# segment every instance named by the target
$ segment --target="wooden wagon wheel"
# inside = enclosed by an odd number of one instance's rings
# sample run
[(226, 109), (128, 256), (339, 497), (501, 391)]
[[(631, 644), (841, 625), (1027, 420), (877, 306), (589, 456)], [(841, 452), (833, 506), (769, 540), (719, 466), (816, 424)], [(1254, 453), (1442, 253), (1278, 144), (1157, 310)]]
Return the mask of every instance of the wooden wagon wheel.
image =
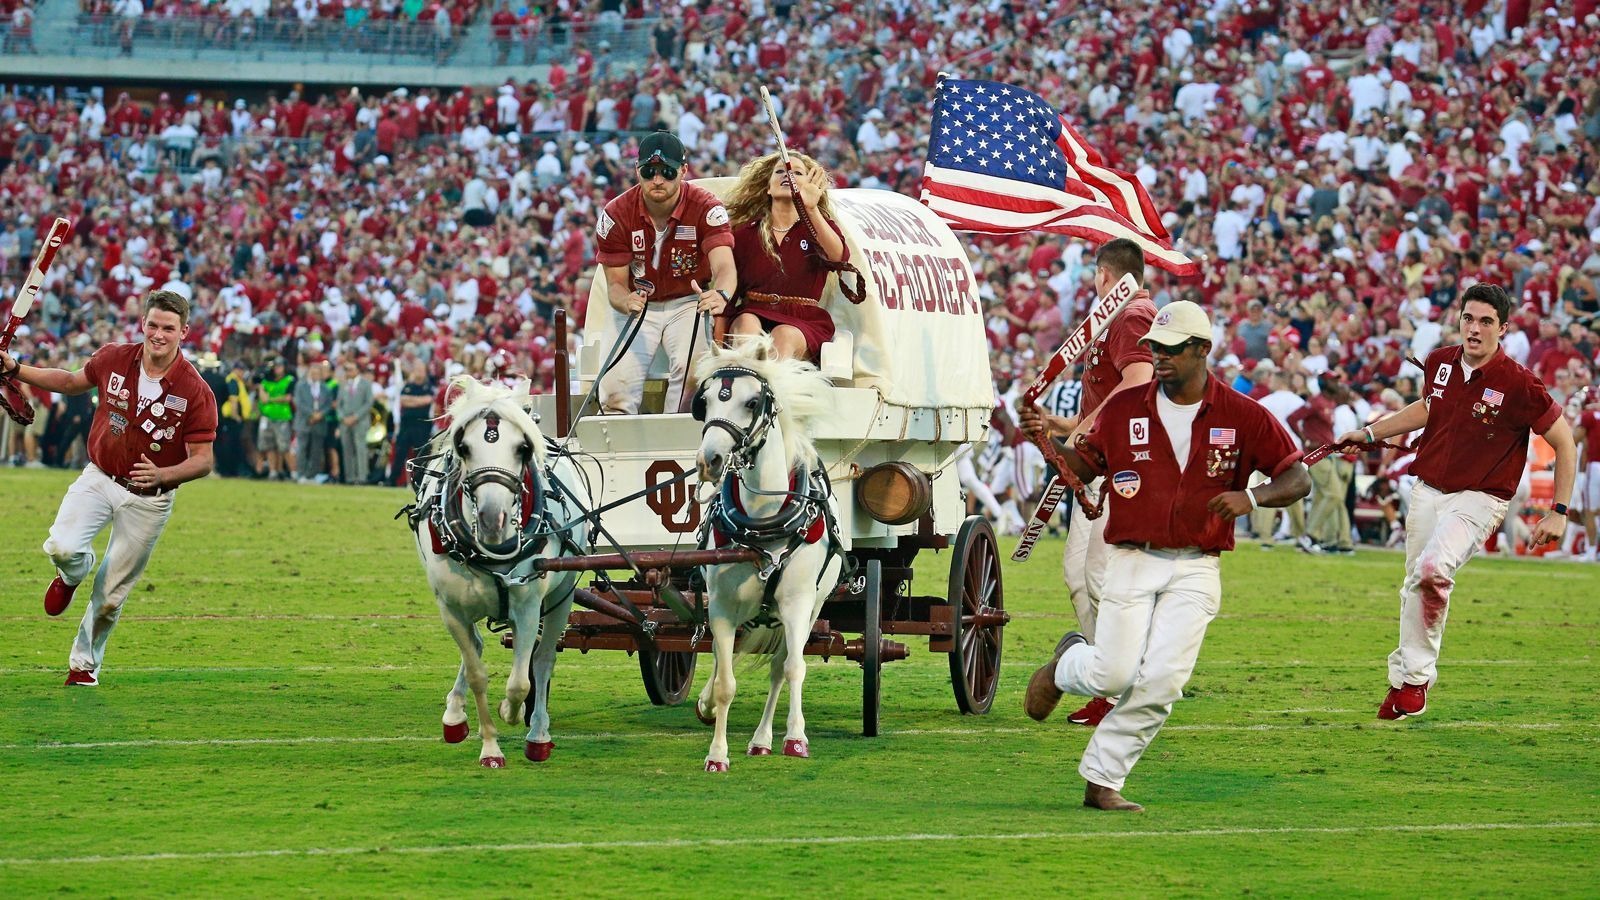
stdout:
[(1001, 662), (1005, 621), (1000, 563), (995, 535), (988, 521), (980, 516), (968, 516), (955, 538), (947, 601), (953, 608), (954, 650), (948, 654), (952, 685), (958, 707), (963, 714), (980, 715), (988, 712), (996, 692)]
[(646, 692), (652, 704), (659, 706), (678, 705), (684, 700), (692, 687), (698, 654), (691, 652), (670, 652), (658, 651), (645, 640), (641, 640), (637, 655)]
[(863, 668), (863, 735), (867, 737), (878, 736), (881, 689), (882, 609), (882, 561), (870, 558), (866, 564), (863, 594), (863, 627), (862, 631), (863, 653), (861, 664)]

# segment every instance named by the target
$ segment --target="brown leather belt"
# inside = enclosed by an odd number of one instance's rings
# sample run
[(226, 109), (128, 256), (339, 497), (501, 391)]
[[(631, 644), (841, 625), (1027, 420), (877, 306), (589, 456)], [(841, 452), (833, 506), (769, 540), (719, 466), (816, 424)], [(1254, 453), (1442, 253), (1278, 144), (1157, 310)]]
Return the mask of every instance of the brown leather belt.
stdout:
[(765, 304), (778, 304), (783, 303), (807, 306), (820, 306), (820, 301), (812, 298), (751, 291), (747, 291), (743, 296), (750, 301)]
[(117, 484), (137, 496), (153, 497), (163, 495), (175, 489), (170, 487), (143, 487), (135, 485), (131, 480), (124, 477), (114, 476), (112, 480)]

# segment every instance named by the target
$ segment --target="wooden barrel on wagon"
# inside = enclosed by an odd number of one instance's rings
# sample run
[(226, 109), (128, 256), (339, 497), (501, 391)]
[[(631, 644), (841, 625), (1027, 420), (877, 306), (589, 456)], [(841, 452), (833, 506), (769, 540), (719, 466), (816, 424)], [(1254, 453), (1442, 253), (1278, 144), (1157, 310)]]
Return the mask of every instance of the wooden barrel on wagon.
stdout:
[(855, 499), (876, 521), (892, 525), (901, 525), (916, 521), (928, 512), (933, 502), (931, 481), (927, 475), (909, 463), (897, 460), (879, 464), (862, 472), (855, 480)]

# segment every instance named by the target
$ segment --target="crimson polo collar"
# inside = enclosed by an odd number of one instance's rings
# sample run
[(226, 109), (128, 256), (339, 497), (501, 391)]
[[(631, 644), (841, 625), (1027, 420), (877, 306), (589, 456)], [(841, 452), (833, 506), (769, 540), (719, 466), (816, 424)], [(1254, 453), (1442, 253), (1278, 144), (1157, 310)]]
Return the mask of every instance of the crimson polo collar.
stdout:
[[(677, 202), (669, 216), (669, 229), (673, 223), (682, 222), (689, 200), (689, 190), (691, 186), (680, 170), (680, 188)], [(636, 185), (638, 192), (638, 207), (645, 220), (653, 226), (653, 219), (646, 201), (643, 184)]]
[[(1201, 405), (1198, 414), (1203, 414), (1213, 407), (1222, 397), (1222, 392), (1226, 390), (1233, 390), (1223, 385), (1219, 379), (1208, 371), (1206, 388), (1201, 400)], [(1144, 403), (1147, 409), (1153, 413), (1157, 411), (1156, 400), (1156, 391), (1161, 390), (1159, 381), (1152, 379), (1144, 390)]]
[[(1485, 377), (1490, 374), (1497, 373), (1510, 359), (1501, 345), (1486, 363), (1473, 369), (1472, 373), (1468, 374), (1463, 381), (1469, 381), (1476, 376)], [(1458, 351), (1453, 362), (1459, 366), (1464, 366), (1464, 357), (1465, 349), (1464, 344), (1453, 348)]]
[[(180, 346), (173, 364), (159, 380), (162, 391), (162, 398), (173, 393), (175, 386), (181, 384), (190, 385), (199, 377)], [(137, 386), (143, 373), (143, 359), (144, 341), (129, 344), (133, 349), (130, 366), (123, 371), (129, 385)]]

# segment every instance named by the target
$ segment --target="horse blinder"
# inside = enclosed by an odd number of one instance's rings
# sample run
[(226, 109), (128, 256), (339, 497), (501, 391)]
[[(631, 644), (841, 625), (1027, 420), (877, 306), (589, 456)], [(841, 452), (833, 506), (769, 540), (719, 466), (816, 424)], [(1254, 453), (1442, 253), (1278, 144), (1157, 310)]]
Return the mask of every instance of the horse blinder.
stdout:
[(707, 411), (707, 403), (705, 397), (706, 384), (702, 383), (693, 396), (691, 403), (691, 415), (694, 421), (705, 422)]

